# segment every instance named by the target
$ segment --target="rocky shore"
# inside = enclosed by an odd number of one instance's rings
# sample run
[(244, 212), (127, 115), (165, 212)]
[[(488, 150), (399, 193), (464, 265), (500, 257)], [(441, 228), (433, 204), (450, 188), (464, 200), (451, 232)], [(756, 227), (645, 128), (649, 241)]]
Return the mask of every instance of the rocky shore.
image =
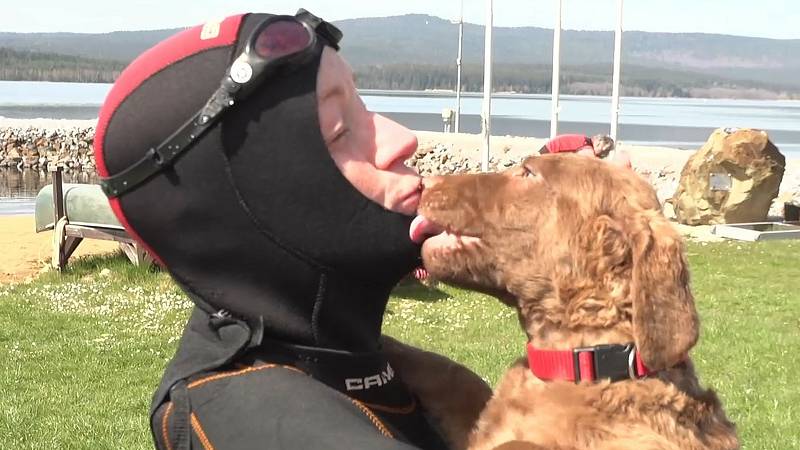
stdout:
[[(68, 170), (93, 173), (96, 167), (92, 147), (94, 132), (94, 121), (11, 121), (7, 119), (0, 121), (0, 168), (16, 168), (22, 170), (46, 170), (48, 164), (57, 163)], [(435, 174), (474, 173), (481, 171), (481, 150), (483, 146), (481, 136), (473, 134), (459, 134), (418, 131), (417, 135), (419, 140), (418, 152), (407, 162), (424, 175)], [(662, 201), (671, 197), (677, 188), (681, 170), (695, 149), (689, 150), (625, 145), (623, 141), (618, 147), (630, 154), (634, 169), (652, 183)], [(501, 170), (515, 165), (541, 147), (546, 140), (526, 137), (492, 136), (490, 170)], [(783, 202), (800, 203), (800, 159), (788, 160), (779, 195), (770, 211), (770, 216), (781, 216)]]
[[(481, 155), (483, 144), (481, 136), (470, 134), (449, 134), (434, 132), (417, 132), (419, 143), (418, 150), (409, 162), (413, 166), (423, 175), (435, 174), (474, 173), (481, 171)], [(680, 149), (661, 147), (626, 145), (623, 141), (617, 147), (630, 154), (634, 170), (649, 181), (656, 190), (658, 196), (662, 203), (673, 196), (678, 186), (681, 172), (689, 157), (693, 155), (697, 149), (684, 150)], [(501, 170), (515, 165), (528, 156), (537, 152), (547, 139), (505, 136), (493, 137), (491, 139), (491, 157), (489, 163), (490, 170)], [(778, 196), (773, 202), (769, 212), (770, 217), (783, 217), (783, 203), (794, 203), (800, 205), (800, 159), (787, 159), (784, 173)]]
[(69, 170), (74, 170), (92, 172), (96, 169), (92, 146), (94, 134), (94, 127), (76, 126), (67, 128), (10, 127), (0, 128), (0, 168), (10, 167), (20, 169), (45, 170), (49, 164), (57, 164)]

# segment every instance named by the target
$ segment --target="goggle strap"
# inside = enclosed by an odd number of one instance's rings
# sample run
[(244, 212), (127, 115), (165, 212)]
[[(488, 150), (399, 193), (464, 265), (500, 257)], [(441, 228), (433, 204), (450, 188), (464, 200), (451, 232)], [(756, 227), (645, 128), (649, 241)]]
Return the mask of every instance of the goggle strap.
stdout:
[(340, 48), (338, 45), (343, 35), (341, 31), (336, 27), (302, 8), (300, 8), (297, 12), (295, 16), (297, 19), (305, 22), (320, 36), (324, 38), (331, 47), (338, 51)]
[(100, 186), (107, 197), (112, 198), (118, 197), (140, 185), (164, 169), (170, 166), (177, 157), (192, 146), (198, 138), (202, 136), (215, 121), (214, 119), (224, 108), (220, 109), (218, 113), (202, 123), (201, 117), (208, 112), (206, 107), (185, 124), (175, 133), (157, 147), (151, 147), (142, 158), (119, 173), (100, 180)]
[[(234, 95), (242, 86), (234, 81), (228, 75), (205, 106), (191, 120), (187, 122), (166, 140), (156, 147), (150, 148), (140, 160), (115, 175), (100, 180), (100, 186), (107, 197), (112, 198), (118, 197), (140, 185), (164, 169), (171, 166), (175, 158), (192, 146), (217, 120), (222, 112), (234, 105)], [(296, 19), (306, 23), (333, 48), (339, 50), (338, 43), (343, 35), (338, 28), (301, 8), (296, 15)]]

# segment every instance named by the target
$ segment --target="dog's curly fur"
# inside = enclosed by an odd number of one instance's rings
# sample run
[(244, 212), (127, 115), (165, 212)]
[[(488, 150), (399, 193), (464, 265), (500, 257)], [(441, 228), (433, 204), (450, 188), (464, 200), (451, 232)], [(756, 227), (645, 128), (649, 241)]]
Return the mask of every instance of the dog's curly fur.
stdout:
[(423, 260), (428, 271), (440, 280), (490, 293), (518, 310), (519, 321), (531, 342), (538, 348), (566, 350), (577, 347), (634, 342), (647, 368), (659, 372), (643, 380), (584, 382), (577, 384), (565, 381), (544, 382), (533, 376), (524, 358), (515, 363), (504, 376), (469, 437), (469, 448), (624, 449), (734, 449), (739, 447), (734, 424), (727, 419), (715, 393), (700, 386), (687, 353), (698, 340), (699, 329), (682, 238), (661, 214), (659, 202), (652, 187), (635, 173), (592, 158), (561, 154), (527, 158), (521, 166), (502, 173), (440, 177), (427, 180), (419, 212), (457, 235), (478, 237), (478, 242), (442, 246), (433, 237), (423, 244)]

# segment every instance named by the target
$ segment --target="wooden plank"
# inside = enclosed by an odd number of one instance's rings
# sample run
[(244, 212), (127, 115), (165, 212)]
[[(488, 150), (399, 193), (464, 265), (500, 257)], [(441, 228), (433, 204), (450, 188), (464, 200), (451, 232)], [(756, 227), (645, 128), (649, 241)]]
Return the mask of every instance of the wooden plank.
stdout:
[(84, 239), (92, 239), (116, 241), (120, 243), (120, 247), (134, 265), (151, 264), (153, 260), (143, 247), (139, 244), (122, 228), (97, 226), (89, 224), (71, 224), (65, 216), (65, 208), (63, 192), (63, 176), (61, 167), (54, 167), (53, 172), (53, 198), (54, 212), (52, 265), (60, 271), (64, 270), (69, 258)]
[(133, 244), (125, 242), (120, 242), (119, 247), (130, 261), (135, 265), (137, 265), (137, 261), (136, 252)]
[(55, 227), (54, 240), (53, 264), (59, 271), (63, 271), (69, 258), (83, 239), (111, 240), (119, 242), (121, 249), (129, 260), (136, 266), (153, 264), (153, 259), (144, 249), (141, 245), (128, 235), (126, 231), (114, 228), (89, 227), (78, 225), (68, 224), (66, 218), (62, 218), (59, 224)]
[(80, 237), (67, 237), (60, 251), (62, 257), (65, 265), (70, 256), (72, 255), (78, 246), (84, 239)]
[(135, 242), (134, 243), (120, 242), (120, 247), (130, 261), (137, 266), (153, 264), (153, 259), (144, 249), (141, 245)]
[(67, 224), (65, 228), (66, 236), (104, 240), (109, 240), (134, 244), (135, 240), (132, 238), (123, 230), (112, 228), (89, 227), (71, 224)]
[(59, 271), (63, 271), (66, 261), (63, 257), (64, 251), (63, 253), (64, 243), (66, 238), (65, 233), (65, 228), (67, 224), (67, 219), (63, 217), (56, 222), (53, 231), (53, 241), (51, 259), (52, 266)]
[(149, 253), (145, 250), (143, 246), (137, 242), (134, 244), (136, 251), (137, 256), (137, 260), (136, 265), (145, 265), (149, 266), (154, 264), (154, 260)]
[(54, 213), (54, 224), (58, 222), (65, 215), (65, 211), (63, 197), (62, 171), (61, 167), (56, 167), (53, 173), (53, 185), (52, 183), (53, 191)]

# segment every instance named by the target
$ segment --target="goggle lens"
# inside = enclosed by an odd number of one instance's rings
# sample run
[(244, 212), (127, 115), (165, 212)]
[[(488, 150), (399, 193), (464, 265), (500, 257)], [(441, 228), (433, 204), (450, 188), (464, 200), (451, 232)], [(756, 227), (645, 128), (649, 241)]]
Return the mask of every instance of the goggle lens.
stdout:
[(293, 20), (279, 20), (268, 25), (261, 31), (257, 37), (253, 47), (254, 52), (261, 58), (269, 60), (275, 59), (295, 53), (300, 52), (310, 45), (312, 37), (306, 29), (300, 22)]

